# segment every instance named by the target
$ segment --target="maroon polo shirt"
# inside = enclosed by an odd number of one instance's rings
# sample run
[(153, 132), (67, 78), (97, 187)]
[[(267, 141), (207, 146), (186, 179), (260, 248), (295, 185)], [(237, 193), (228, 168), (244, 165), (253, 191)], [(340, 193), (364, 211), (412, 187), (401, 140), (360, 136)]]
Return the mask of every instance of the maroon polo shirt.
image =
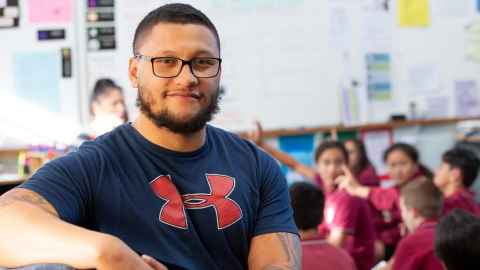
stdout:
[(353, 258), (359, 270), (370, 270), (374, 263), (374, 247), (375, 233), (372, 221), (371, 214), (368, 204), (365, 200), (352, 196), (342, 190), (336, 190), (330, 193), (326, 193), (326, 200), (324, 214), (324, 220), (320, 230), (327, 235), (333, 228), (339, 228), (345, 231), (348, 235), (343, 247)]
[(320, 237), (310, 239), (302, 240), (301, 244), (302, 248), (302, 269), (305, 270), (331, 269), (340, 270), (356, 270), (355, 264), (353, 260), (349, 254), (343, 250), (335, 247), (332, 245), (327, 243), (324, 239)]
[(445, 198), (444, 197), (443, 211), (443, 215), (447, 214), (454, 209), (458, 209), (457, 208), (465, 210), (476, 216), (480, 216), (480, 209), (479, 205), (475, 202), (474, 194), (470, 191), (462, 188), (450, 196)]
[(393, 270), (442, 270), (444, 269), (439, 259), (435, 256), (434, 249), (435, 226), (437, 222), (433, 221), (428, 221), (421, 224), (412, 234), (408, 235), (400, 241), (394, 255), (394, 259)]

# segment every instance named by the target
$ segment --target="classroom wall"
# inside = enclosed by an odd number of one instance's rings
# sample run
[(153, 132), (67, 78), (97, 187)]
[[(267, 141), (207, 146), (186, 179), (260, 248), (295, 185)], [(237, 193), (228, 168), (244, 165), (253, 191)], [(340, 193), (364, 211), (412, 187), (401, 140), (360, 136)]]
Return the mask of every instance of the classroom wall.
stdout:
[[(213, 124), (235, 131), (253, 128), (253, 119), (261, 120), (266, 129), (281, 128), (298, 128), (342, 123), (347, 124), (385, 121), (394, 113), (417, 117), (480, 115), (480, 97), (478, 83), (480, 46), (473, 41), (479, 36), (478, 9), (473, 0), (421, 0), (429, 4), (419, 14), (413, 15), (398, 7), (407, 0), (271, 0), (249, 1), (190, 0), (181, 2), (189, 3), (203, 10), (217, 25), (223, 43), (222, 54), (224, 61), (222, 86), (228, 91), (221, 104), (221, 111)], [(59, 52), (60, 47), (71, 47), (73, 55), (73, 77), (68, 79), (58, 79), (59, 96), (51, 98), (62, 105), (56, 114), (67, 118), (71, 124), (84, 125), (88, 122), (88, 97), (96, 79), (107, 76), (117, 80), (124, 87), (131, 116), (135, 117), (139, 111), (135, 108), (136, 90), (131, 87), (127, 75), (128, 58), (132, 56), (131, 43), (134, 29), (146, 12), (162, 4), (173, 2), (148, 0), (131, 1), (116, 0), (113, 7), (88, 7), (92, 1), (83, 0), (79, 1), (69, 0), (42, 1), (43, 5), (33, 5), (34, 0), (20, 0), (20, 26), (15, 28), (0, 29), (0, 37), (5, 37), (0, 54), (6, 65), (0, 65), (0, 90), (16, 97), (22, 96), (15, 79), (14, 56), (22, 52)], [(97, 27), (114, 27), (116, 47), (99, 51), (90, 48), (90, 30)], [(38, 41), (36, 35), (38, 29), (65, 28), (67, 35), (64, 40)], [(33, 21), (30, 15), (35, 11), (40, 15), (56, 9), (51, 7), (57, 7), (66, 14), (43, 22)], [(114, 21), (87, 22), (87, 12), (114, 12)], [(36, 135), (52, 128), (38, 127), (27, 129), (21, 124), (14, 127)], [(417, 102), (416, 111), (412, 114), (411, 101)], [(8, 122), (14, 122), (10, 116), (21, 113), (8, 114)], [(37, 63), (36, 70), (42, 70), (41, 63)], [(60, 62), (58, 53), (53, 61)]]

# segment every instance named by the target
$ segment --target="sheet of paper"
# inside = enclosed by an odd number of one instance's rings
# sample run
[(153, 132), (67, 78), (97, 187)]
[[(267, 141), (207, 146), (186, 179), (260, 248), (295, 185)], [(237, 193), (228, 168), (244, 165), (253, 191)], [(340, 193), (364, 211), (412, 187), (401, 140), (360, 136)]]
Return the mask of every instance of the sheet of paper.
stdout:
[(391, 51), (392, 47), (392, 36), (393, 26), (391, 18), (390, 13), (384, 10), (380, 9), (365, 9), (362, 14), (361, 33), (361, 44), (364, 51), (371, 52), (386, 52)]
[(397, 9), (399, 24), (402, 27), (424, 27), (430, 25), (430, 7), (429, 0), (397, 0)]
[(449, 116), (450, 102), (450, 98), (447, 96), (435, 96), (431, 96), (425, 97), (425, 105), (426, 107), (424, 116), (429, 119), (434, 118), (444, 118)]
[(464, 81), (455, 81), (455, 98), (456, 116), (463, 117), (476, 116), (480, 115), (480, 102), (478, 90), (476, 81), (472, 80), (466, 80)]
[(466, 33), (466, 55), (469, 59), (474, 61), (476, 62), (480, 62), (480, 20), (477, 19), (477, 20), (467, 25), (465, 29)]
[(384, 53), (376, 53), (372, 54), (367, 54), (366, 57), (367, 83), (368, 96), (369, 100), (384, 101), (391, 100), (391, 90), (392, 92), (390, 69), (391, 69), (390, 54)]
[(414, 96), (437, 93), (439, 88), (440, 83), (438, 67), (436, 64), (427, 62), (422, 62), (420, 63), (412, 63), (408, 68), (408, 82), (410, 87), (411, 95)]
[(61, 64), (59, 52), (55, 51), (53, 52), (24, 52), (15, 54), (13, 67), (14, 75), (14, 84), (16, 95), (21, 98), (34, 104), (39, 105), (49, 111), (56, 112), (60, 112), (60, 93), (59, 84), (61, 77)]
[(386, 149), (391, 145), (392, 135), (391, 130), (380, 130), (378, 131), (371, 131), (363, 132), (361, 135), (366, 149), (367, 155), (379, 174), (386, 172), (386, 167), (383, 161), (383, 154)]
[(73, 5), (73, 0), (29, 0), (28, 4), (29, 22), (34, 24), (39, 23), (69, 23), (72, 21)]
[(335, 49), (345, 50), (349, 48), (351, 45), (352, 29), (351, 20), (347, 13), (347, 8), (341, 5), (336, 5), (330, 4), (329, 9), (329, 32), (330, 46)]
[(473, 14), (473, 10), (472, 1), (470, 0), (437, 0), (432, 2), (432, 7), (433, 11), (437, 17), (441, 19), (450, 18), (454, 18), (463, 19)]

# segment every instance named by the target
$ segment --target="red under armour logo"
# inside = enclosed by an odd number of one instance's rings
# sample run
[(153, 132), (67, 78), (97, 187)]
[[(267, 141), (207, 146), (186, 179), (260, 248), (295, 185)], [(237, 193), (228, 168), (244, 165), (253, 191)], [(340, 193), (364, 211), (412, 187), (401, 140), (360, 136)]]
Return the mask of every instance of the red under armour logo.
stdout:
[(235, 179), (228, 176), (212, 174), (206, 174), (207, 182), (210, 188), (210, 193), (201, 193), (180, 195), (172, 181), (170, 176), (161, 175), (149, 183), (155, 194), (160, 198), (166, 201), (160, 211), (159, 218), (160, 221), (176, 228), (187, 229), (188, 227), (185, 209), (203, 209), (212, 206), (215, 210), (218, 229), (223, 229), (230, 226), (242, 218), (242, 211), (238, 204), (228, 197), (233, 191), (235, 187)]

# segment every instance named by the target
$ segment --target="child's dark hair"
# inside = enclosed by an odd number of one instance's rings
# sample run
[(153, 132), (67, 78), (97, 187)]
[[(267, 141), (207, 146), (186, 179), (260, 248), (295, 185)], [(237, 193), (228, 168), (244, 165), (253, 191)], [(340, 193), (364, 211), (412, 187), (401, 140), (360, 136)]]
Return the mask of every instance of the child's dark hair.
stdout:
[(289, 189), (290, 197), (293, 210), (294, 214), (294, 219), (297, 226), (300, 230), (304, 230), (315, 229), (318, 225), (322, 223), (323, 218), (324, 202), (325, 200), (322, 191), (315, 186), (309, 183), (305, 182), (298, 182), (291, 185)]
[(123, 95), (123, 91), (121, 87), (115, 83), (112, 79), (106, 78), (102, 78), (98, 80), (97, 80), (93, 89), (93, 91), (90, 97), (90, 112), (93, 116), (92, 105), (94, 102), (98, 101), (99, 97), (109, 94), (112, 89), (120, 91)]
[(147, 32), (151, 31), (153, 27), (159, 23), (195, 24), (207, 27), (214, 35), (216, 39), (219, 50), (220, 50), (220, 39), (216, 28), (209, 18), (204, 13), (188, 4), (176, 3), (162, 5), (148, 13), (137, 26), (134, 36), (133, 45), (133, 53), (138, 55), (140, 44)]
[(444, 262), (446, 269), (451, 270), (480, 269), (480, 219), (473, 215), (462, 209), (455, 209), (441, 219), (436, 226), (435, 243), (435, 250), (437, 257)]
[(353, 139), (348, 139), (344, 141), (344, 145), (345, 144), (348, 142), (352, 142), (355, 146), (356, 148), (359, 153), (360, 158), (357, 170), (360, 171), (364, 170), (367, 167), (371, 164), (367, 154), (365, 146), (362, 141), (358, 139), (352, 138)]
[(463, 180), (463, 185), (468, 188), (472, 185), (475, 180), (477, 176), (480, 165), (480, 161), (476, 155), (472, 151), (462, 148), (454, 148), (447, 151), (442, 155), (442, 161), (449, 165), (452, 168), (457, 168), (461, 171)]
[(315, 162), (318, 162), (319, 159), (322, 154), (327, 150), (332, 149), (336, 149), (340, 150), (345, 159), (345, 162), (349, 161), (348, 160), (348, 153), (343, 143), (338, 141), (324, 141), (316, 148), (314, 159), (315, 157)]
[(431, 179), (433, 178), (433, 174), (432, 171), (425, 166), (419, 162), (419, 154), (416, 148), (413, 146), (409, 144), (405, 143), (395, 143), (385, 150), (383, 157), (384, 162), (386, 162), (390, 154), (395, 151), (400, 151), (402, 152), (410, 158), (414, 163), (418, 164), (419, 169), (426, 178)]

